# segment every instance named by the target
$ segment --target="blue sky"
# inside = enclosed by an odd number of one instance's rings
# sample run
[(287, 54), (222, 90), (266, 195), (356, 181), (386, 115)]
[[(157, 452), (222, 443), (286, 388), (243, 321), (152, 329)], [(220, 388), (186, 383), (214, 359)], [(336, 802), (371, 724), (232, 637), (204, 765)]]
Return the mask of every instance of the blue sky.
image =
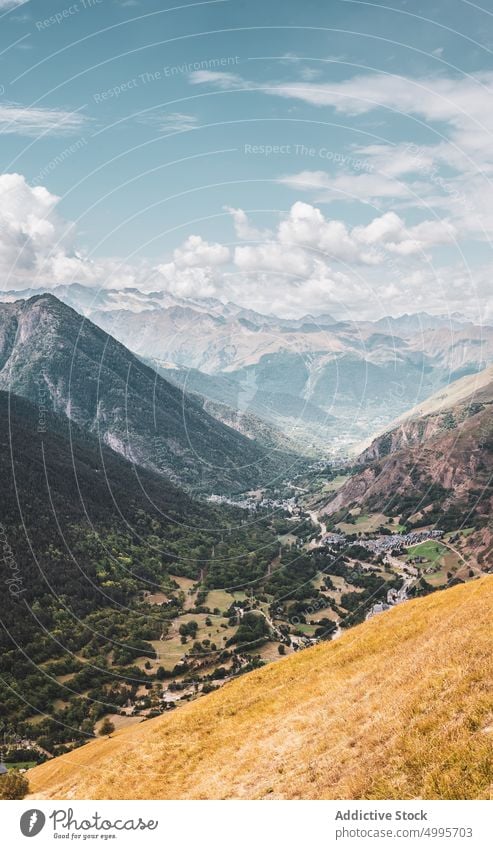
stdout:
[(311, 311), (370, 317), (419, 309), (441, 312), (462, 310), (472, 317), (491, 319), (491, 258), (493, 146), (493, 2), (480, 6), (465, 1), (369, 3), (350, 0), (170, 2), (168, 10), (153, 0), (0, 1), (1, 262), (5, 289), (83, 282), (95, 286), (136, 286), (192, 297), (213, 296), (292, 316)]

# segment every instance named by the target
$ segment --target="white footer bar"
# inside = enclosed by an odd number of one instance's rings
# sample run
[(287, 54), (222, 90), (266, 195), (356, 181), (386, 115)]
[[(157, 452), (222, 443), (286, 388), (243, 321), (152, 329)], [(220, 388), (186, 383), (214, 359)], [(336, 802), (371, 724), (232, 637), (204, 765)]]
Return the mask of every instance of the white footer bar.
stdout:
[(488, 801), (380, 801), (376, 802), (334, 801), (100, 801), (49, 802), (29, 800), (25, 801), (0, 802), (1, 842), (6, 847), (31, 846), (35, 849), (66, 845), (113, 846), (117, 849), (136, 848), (213, 849), (224, 846), (240, 849), (288, 849), (338, 847), (349, 849), (364, 847), (387, 847), (426, 849), (482, 849), (493, 844), (493, 803)]

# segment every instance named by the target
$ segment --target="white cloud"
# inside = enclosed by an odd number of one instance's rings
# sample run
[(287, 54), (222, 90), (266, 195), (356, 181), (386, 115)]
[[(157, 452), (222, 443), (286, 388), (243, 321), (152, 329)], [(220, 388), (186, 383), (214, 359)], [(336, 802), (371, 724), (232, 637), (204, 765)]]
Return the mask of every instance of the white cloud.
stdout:
[(233, 220), (236, 235), (240, 240), (256, 241), (270, 237), (270, 232), (266, 230), (260, 230), (251, 225), (247, 215), (244, 210), (226, 206), (224, 208), (231, 216)]
[(194, 85), (199, 84), (211, 84), (220, 89), (227, 90), (232, 89), (242, 89), (249, 88), (250, 84), (239, 75), (229, 72), (220, 72), (205, 70), (198, 70), (190, 73), (189, 78), (190, 83)]
[(452, 241), (455, 235), (454, 227), (447, 221), (426, 221), (410, 227), (393, 211), (374, 218), (367, 226), (360, 226), (349, 229), (342, 221), (325, 218), (319, 209), (309, 204), (298, 201), (292, 206), (288, 216), (279, 226), (278, 237), (280, 243), (295, 244), (316, 250), (328, 255), (332, 260), (377, 264), (382, 261), (381, 254), (376, 250), (384, 248), (393, 252), (417, 253), (435, 245)]
[(313, 264), (309, 255), (306, 251), (294, 248), (290, 249), (275, 241), (271, 241), (257, 246), (239, 246), (235, 249), (234, 262), (237, 268), (243, 271), (269, 271), (291, 275), (297, 277), (304, 277), (309, 275)]
[(275, 235), (258, 244), (238, 246), (233, 253), (234, 272), (228, 272), (216, 281), (215, 294), (243, 303), (248, 297), (248, 304), (259, 310), (279, 312), (284, 315), (298, 315), (302, 312), (325, 309), (339, 313), (346, 308), (354, 310), (356, 315), (382, 313), (382, 303), (391, 298), (402, 305), (402, 311), (413, 311), (416, 291), (425, 303), (434, 299), (425, 285), (418, 282), (412, 287), (409, 281), (414, 262), (416, 268), (428, 267), (426, 252), (436, 245), (451, 242), (455, 232), (448, 222), (428, 221), (410, 226), (396, 213), (391, 212), (373, 218), (367, 225), (350, 228), (342, 221), (327, 218), (313, 205), (297, 201), (280, 222)]
[(355, 228), (354, 232), (358, 235), (359, 240), (366, 244), (371, 245), (399, 240), (399, 237), (402, 233), (403, 227), (403, 223), (399, 216), (393, 212), (388, 212), (382, 216), (373, 220), (367, 227)]
[[(457, 227), (479, 235), (485, 205), (487, 224), (484, 228), (489, 238), (493, 237), (491, 222), (491, 187), (489, 181), (493, 176), (493, 112), (491, 105), (493, 86), (493, 70), (453, 76), (443, 74), (412, 78), (382, 73), (359, 74), (338, 82), (313, 81), (301, 79), (286, 83), (272, 82), (261, 86), (266, 95), (303, 102), (310, 106), (324, 108), (330, 107), (340, 114), (359, 117), (384, 108), (386, 123), (396, 119), (402, 132), (402, 117), (406, 118), (405, 132), (409, 132), (411, 117), (435, 133), (435, 139), (418, 147), (404, 142), (397, 144), (377, 144), (354, 148), (355, 156), (364, 155), (371, 166), (370, 173), (354, 173), (349, 167), (330, 175), (319, 172), (287, 175), (282, 179), (286, 184), (306, 190), (313, 188), (317, 202), (338, 199), (376, 203), (380, 200), (395, 199), (404, 207), (439, 206), (453, 216)], [(230, 80), (213, 74), (193, 79), (196, 84), (202, 82), (221, 88), (255, 88), (254, 84), (236, 75)], [(472, 212), (476, 205), (481, 211), (479, 216)]]
[(381, 198), (408, 198), (410, 194), (410, 187), (399, 181), (390, 179), (378, 173), (344, 173), (332, 175), (323, 171), (310, 171), (306, 170), (296, 174), (286, 175), (280, 178), (279, 182), (302, 191), (316, 191), (316, 200), (325, 202), (334, 199), (341, 201), (377, 203)]
[(46, 255), (57, 241), (63, 243), (67, 241), (66, 229), (56, 216), (55, 209), (58, 199), (43, 187), (31, 188), (20, 174), (5, 174), (0, 176), (0, 264), (3, 274), (8, 273), (12, 266), (16, 266), (15, 274), (36, 273), (40, 258)]
[[(58, 198), (43, 187), (31, 188), (21, 174), (0, 175), (0, 271), (4, 289), (19, 289), (77, 282), (96, 287), (115, 288), (135, 287), (144, 291), (162, 290), (183, 297), (215, 297), (263, 311), (289, 316), (325, 311), (342, 316), (376, 316), (389, 311), (389, 300), (394, 313), (424, 309), (461, 309), (466, 285), (472, 288), (465, 265), (434, 270), (427, 256), (434, 246), (445, 243), (454, 237), (448, 222), (425, 221), (410, 225), (393, 211), (375, 217), (362, 226), (350, 227), (343, 221), (328, 218), (315, 206), (299, 201), (293, 204), (271, 233), (257, 232), (258, 240), (236, 246), (233, 253), (226, 244), (208, 241), (198, 234), (191, 235), (175, 249), (170, 260), (151, 266), (149, 262), (127, 263), (117, 258), (92, 258), (76, 248), (76, 232), (57, 213)], [(491, 316), (491, 270), (484, 268), (475, 278), (477, 296), (467, 299), (470, 311)], [(233, 223), (250, 236), (252, 225), (243, 209), (231, 208)]]
[(174, 254), (174, 260), (176, 265), (180, 267), (194, 267), (203, 265), (208, 266), (216, 266), (224, 264), (230, 259), (230, 252), (228, 248), (218, 243), (209, 243), (204, 240), (198, 235), (191, 235), (180, 248), (175, 249)]
[(132, 286), (139, 280), (144, 280), (147, 270), (144, 265), (140, 268), (123, 264), (120, 260), (111, 258), (94, 260), (78, 251), (75, 246), (76, 234), (74, 227), (59, 216), (57, 212), (58, 197), (41, 186), (31, 187), (22, 175), (13, 173), (0, 175), (0, 272), (3, 289), (43, 286), (50, 288), (59, 284), (78, 282), (90, 285), (104, 286), (112, 283), (122, 286)]
[[(267, 83), (261, 87), (267, 94), (301, 101), (317, 107), (333, 107), (339, 113), (354, 116), (362, 115), (383, 107), (404, 116), (414, 115), (439, 124), (450, 125), (454, 131), (454, 140), (467, 152), (484, 146), (484, 134), (490, 134), (493, 129), (493, 113), (491, 109), (491, 94), (493, 87), (493, 71), (487, 71), (459, 77), (433, 76), (414, 78), (382, 73), (360, 74), (339, 82), (323, 82), (295, 81), (288, 83)], [(253, 84), (235, 74), (225, 74), (206, 71), (191, 75), (191, 83), (208, 83), (219, 87), (253, 88)]]
[(323, 73), (318, 68), (306, 66), (301, 68), (300, 74), (301, 78), (305, 81), (311, 81), (320, 77)]
[(280, 224), (278, 234), (280, 242), (286, 244), (297, 244), (320, 251), (332, 257), (346, 261), (365, 260), (359, 249), (357, 244), (351, 237), (345, 224), (337, 220), (327, 220), (319, 209), (309, 204), (298, 201), (292, 206), (287, 218)]
[[(390, 202), (394, 210), (414, 209), (431, 220), (434, 216), (438, 222), (444, 217), (456, 232), (477, 240), (486, 241), (493, 239), (493, 213), (491, 180), (493, 169), (490, 178), (478, 168), (460, 171), (458, 158), (450, 156), (450, 147), (443, 143), (421, 147), (409, 144), (390, 145), (373, 145), (355, 148), (352, 155), (346, 157), (349, 162), (364, 162), (366, 169), (353, 173), (347, 169), (338, 171), (307, 170), (282, 176), (278, 182), (299, 192), (310, 193), (316, 203), (326, 203), (334, 200), (356, 204), (371, 204), (376, 210), (388, 208)], [(483, 172), (489, 172), (486, 158), (490, 153), (489, 147), (483, 161)]]
[(486, 117), (483, 113), (485, 104), (490, 101), (491, 94), (489, 90), (493, 79), (493, 72), (475, 74), (475, 79), (464, 76), (459, 78), (443, 77), (408, 78), (391, 74), (376, 74), (358, 75), (338, 83), (319, 83), (297, 82), (270, 86), (269, 91), (283, 97), (299, 99), (317, 106), (332, 106), (344, 114), (359, 115), (383, 106), (407, 114), (424, 115), (428, 120), (449, 122), (459, 127), (472, 118), (481, 121)]
[(39, 107), (25, 107), (12, 103), (2, 103), (0, 107), (0, 134), (14, 134), (31, 137), (37, 137), (44, 133), (60, 135), (69, 135), (80, 131), (87, 122), (87, 118), (78, 112), (70, 112), (62, 110)]
[(358, 147), (356, 152), (365, 159), (372, 171), (384, 176), (391, 178), (401, 177), (411, 175), (417, 175), (432, 168), (436, 157), (432, 148), (419, 147), (404, 143), (398, 144), (375, 144)]
[[(493, 85), (493, 72), (488, 71), (459, 77), (438, 76), (411, 78), (388, 74), (362, 74), (337, 83), (296, 82), (289, 84), (274, 84), (268, 87), (268, 93), (285, 98), (296, 99), (317, 107), (331, 106), (339, 113), (352, 116), (360, 116), (380, 108), (386, 108), (390, 120), (393, 112), (398, 116), (416, 116), (417, 119), (436, 126), (436, 143), (423, 146), (420, 150), (424, 157), (444, 164), (466, 174), (481, 171), (489, 175), (493, 175), (493, 112), (491, 108)], [(397, 152), (396, 162), (402, 154), (402, 146), (396, 151), (388, 145), (389, 158), (383, 172), (391, 177), (392, 160)]]
[(271, 313), (288, 317), (298, 316), (313, 312), (334, 311), (341, 315), (341, 305), (345, 302), (355, 305), (360, 301), (357, 314), (361, 314), (362, 287), (357, 278), (330, 268), (325, 263), (315, 260), (309, 276), (296, 276), (293, 268), (277, 273), (253, 269), (242, 273), (226, 275), (223, 286), (216, 295), (267, 314)]
[(173, 253), (173, 261), (159, 265), (151, 271), (147, 283), (154, 288), (159, 288), (181, 297), (210, 297), (216, 295), (220, 285), (221, 274), (220, 267), (226, 264), (230, 259), (230, 252), (229, 248), (218, 243), (209, 243), (197, 235), (190, 235), (180, 247), (175, 249)]
[(210, 267), (181, 267), (172, 262), (156, 266), (151, 276), (153, 288), (157, 287), (178, 296), (183, 297), (203, 298), (217, 296), (219, 287), (219, 282), (216, 270)]
[(172, 262), (152, 268), (147, 262), (128, 264), (116, 258), (92, 258), (76, 249), (76, 234), (71, 224), (64, 221), (57, 213), (58, 197), (41, 186), (31, 187), (21, 174), (0, 174), (0, 272), (4, 288), (22, 288), (46, 285), (50, 287), (63, 283), (79, 282), (87, 285), (124, 287), (154, 285), (185, 294), (210, 294), (214, 289), (219, 268), (230, 260), (230, 248), (221, 244), (208, 242), (198, 235), (190, 235), (183, 244), (174, 251)]
[(177, 112), (167, 113), (155, 113), (153, 112), (139, 118), (139, 123), (145, 124), (156, 127), (160, 132), (175, 131), (184, 131), (194, 129), (198, 126), (198, 120), (196, 116), (184, 113)]

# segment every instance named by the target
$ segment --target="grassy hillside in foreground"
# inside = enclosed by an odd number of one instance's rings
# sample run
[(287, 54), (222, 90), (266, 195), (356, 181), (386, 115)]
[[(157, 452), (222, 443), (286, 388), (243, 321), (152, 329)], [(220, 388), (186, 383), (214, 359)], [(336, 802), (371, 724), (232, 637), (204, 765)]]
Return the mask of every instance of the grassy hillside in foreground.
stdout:
[(91, 743), (67, 755), (37, 767), (28, 773), (34, 798), (124, 799), (129, 798), (370, 798), (491, 798), (493, 783), (493, 577), (488, 577), (400, 605), (358, 626), (334, 642), (319, 645), (228, 684), (224, 688), (171, 714)]

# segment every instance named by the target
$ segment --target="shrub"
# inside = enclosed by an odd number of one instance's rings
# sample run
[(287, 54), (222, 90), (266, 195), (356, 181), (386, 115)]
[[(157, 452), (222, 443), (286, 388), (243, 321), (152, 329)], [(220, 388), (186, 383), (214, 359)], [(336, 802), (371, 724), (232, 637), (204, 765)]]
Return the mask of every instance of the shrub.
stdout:
[(115, 726), (107, 716), (103, 721), (99, 730), (99, 734), (102, 736), (109, 735), (115, 731)]
[(29, 788), (29, 784), (28, 779), (17, 770), (12, 770), (0, 778), (0, 799), (5, 800), (22, 800), (28, 792)]

